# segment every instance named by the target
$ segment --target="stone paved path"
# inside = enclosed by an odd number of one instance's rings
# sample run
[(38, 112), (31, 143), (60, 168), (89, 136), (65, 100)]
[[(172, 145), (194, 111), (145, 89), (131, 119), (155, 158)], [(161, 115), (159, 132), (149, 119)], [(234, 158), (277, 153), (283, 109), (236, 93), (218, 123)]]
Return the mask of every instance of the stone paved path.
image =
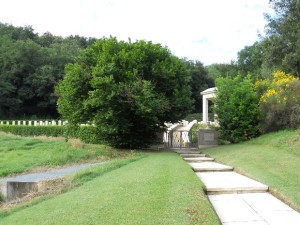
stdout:
[(181, 150), (177, 152), (182, 155), (183, 159), (186, 160), (199, 178), (204, 183), (208, 197), (220, 220), (223, 225), (300, 225), (300, 213), (299, 213), (269, 193), (268, 192), (268, 186), (232, 171), (232, 167), (214, 162), (212, 162), (212, 158), (203, 157), (198, 151), (199, 156), (196, 155), (197, 151), (187, 151)]

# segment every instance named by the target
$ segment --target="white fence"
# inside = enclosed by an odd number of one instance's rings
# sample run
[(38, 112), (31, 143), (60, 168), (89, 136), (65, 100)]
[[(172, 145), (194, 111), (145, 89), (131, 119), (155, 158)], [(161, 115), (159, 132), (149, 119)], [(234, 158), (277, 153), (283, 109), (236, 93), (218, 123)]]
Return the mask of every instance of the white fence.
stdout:
[(0, 125), (8, 125), (25, 126), (62, 126), (67, 124), (67, 121), (57, 120), (22, 120), (7, 120), (3, 121), (0, 121)]
[[(68, 122), (69, 121), (55, 120), (5, 120), (1, 121), (0, 119), (0, 125), (5, 125), (22, 126), (63, 126), (67, 124)], [(83, 123), (79, 125), (82, 126), (93, 126), (96, 124), (94, 123)]]

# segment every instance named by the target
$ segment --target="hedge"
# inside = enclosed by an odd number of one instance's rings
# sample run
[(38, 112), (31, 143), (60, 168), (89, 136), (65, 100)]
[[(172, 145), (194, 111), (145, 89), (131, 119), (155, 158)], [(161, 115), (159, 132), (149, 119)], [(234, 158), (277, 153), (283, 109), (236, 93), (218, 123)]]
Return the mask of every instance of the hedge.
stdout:
[(100, 144), (103, 143), (102, 141), (97, 134), (97, 128), (94, 126), (83, 126), (75, 128), (73, 126), (72, 128), (68, 126), (20, 126), (4, 125), (0, 125), (0, 131), (7, 132), (5, 133), (10, 133), (21, 136), (41, 136), (56, 137), (77, 138), (81, 140), (86, 143)]

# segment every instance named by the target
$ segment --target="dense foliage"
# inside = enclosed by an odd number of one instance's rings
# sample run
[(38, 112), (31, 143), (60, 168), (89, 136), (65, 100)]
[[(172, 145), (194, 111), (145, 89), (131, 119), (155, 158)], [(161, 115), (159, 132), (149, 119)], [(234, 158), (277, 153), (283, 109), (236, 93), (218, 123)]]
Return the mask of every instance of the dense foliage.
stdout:
[(57, 98), (54, 93), (54, 87), (64, 76), (64, 68), (66, 63), (73, 62), (73, 58), (77, 55), (79, 50), (88, 46), (94, 40), (77, 36), (72, 36), (65, 38), (54, 36), (50, 33), (46, 33), (40, 36), (30, 27), (14, 27), (10, 25), (0, 23), (0, 114), (0, 118), (20, 118), (43, 117), (53, 118), (58, 116), (56, 108)]
[(66, 141), (70, 138), (77, 138), (81, 140), (86, 143), (99, 144), (101, 144), (97, 138), (96, 134), (95, 136), (96, 131), (95, 133), (96, 128), (93, 126), (85, 126), (77, 127), (77, 129), (69, 129), (69, 127), (65, 126), (20, 126), (4, 125), (0, 125), (0, 131), (8, 133), (10, 133), (21, 136), (37, 136), (58, 137), (66, 137)]
[(272, 80), (261, 80), (256, 82), (256, 86), (258, 93), (260, 97), (260, 108), (264, 116), (262, 122), (263, 127), (265, 131), (274, 131), (287, 128), (296, 128), (300, 127), (300, 79), (288, 74), (281, 71), (278, 71), (274, 73)]
[(235, 77), (238, 72), (238, 68), (236, 62), (232, 61), (230, 63), (226, 64), (227, 63), (217, 64), (212, 64), (208, 66), (205, 67), (208, 73), (208, 76), (215, 80), (216, 78), (223, 77)]
[(252, 83), (249, 76), (245, 78), (243, 78), (239, 75), (234, 78), (226, 77), (228, 78), (219, 78), (216, 80), (217, 88), (218, 88), (216, 102), (216, 106), (215, 110), (218, 116), (220, 127), (219, 129), (221, 137), (222, 138), (232, 143), (236, 143), (242, 141), (248, 140), (255, 137), (259, 135), (259, 125), (260, 113), (258, 105), (258, 98), (255, 91)]
[(134, 43), (121, 41), (111, 37), (100, 39), (80, 54), (75, 63), (66, 65), (66, 76), (60, 83), (57, 89), (59, 95), (58, 108), (63, 118), (68, 120), (71, 125), (76, 125), (82, 122), (94, 121), (97, 127), (97, 136), (111, 145), (127, 148), (138, 148), (147, 146), (155, 140), (157, 132), (161, 132), (165, 122), (175, 122), (185, 117), (191, 108), (191, 93), (189, 85), (190, 78), (184, 62), (171, 54), (168, 49), (158, 44), (142, 41), (138, 41)]
[(251, 46), (247, 46), (239, 52), (237, 65), (241, 73), (244, 75), (251, 73), (252, 76), (260, 78), (267, 78), (272, 79), (273, 71), (280, 70), (293, 74), (298, 77), (300, 77), (300, 0), (270, 0), (270, 6), (275, 10), (275, 16), (266, 15), (268, 23), (266, 27), (267, 36), (261, 38), (260, 41), (255, 43)]
[(197, 61), (186, 61), (188, 71), (191, 76), (190, 85), (192, 93), (192, 100), (194, 101), (194, 105), (193, 112), (196, 113), (202, 112), (202, 97), (199, 93), (209, 88), (214, 87), (214, 79), (208, 76), (208, 73), (201, 62)]

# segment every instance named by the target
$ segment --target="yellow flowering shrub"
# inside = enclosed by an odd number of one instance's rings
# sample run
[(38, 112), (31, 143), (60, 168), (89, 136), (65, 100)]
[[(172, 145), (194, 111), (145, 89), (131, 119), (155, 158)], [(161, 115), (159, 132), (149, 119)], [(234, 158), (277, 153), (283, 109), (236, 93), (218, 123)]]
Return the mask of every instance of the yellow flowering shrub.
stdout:
[(265, 115), (263, 123), (266, 131), (276, 130), (293, 127), (298, 127), (298, 120), (291, 116), (292, 114), (295, 115), (300, 114), (297, 110), (299, 109), (300, 105), (300, 82), (299, 78), (281, 71), (275, 71), (271, 80), (258, 80), (254, 85), (259, 97), (259, 103), (261, 111)]
[(291, 83), (295, 81), (299, 81), (299, 78), (295, 77), (294, 76), (290, 74), (286, 74), (285, 72), (281, 71), (276, 71), (273, 76), (273, 80), (261, 80), (256, 82), (255, 84), (255, 88), (258, 89), (263, 90), (263, 93), (260, 93), (260, 104), (265, 103), (271, 100), (272, 99), (276, 100), (279, 103), (285, 103), (287, 99), (288, 89)]

